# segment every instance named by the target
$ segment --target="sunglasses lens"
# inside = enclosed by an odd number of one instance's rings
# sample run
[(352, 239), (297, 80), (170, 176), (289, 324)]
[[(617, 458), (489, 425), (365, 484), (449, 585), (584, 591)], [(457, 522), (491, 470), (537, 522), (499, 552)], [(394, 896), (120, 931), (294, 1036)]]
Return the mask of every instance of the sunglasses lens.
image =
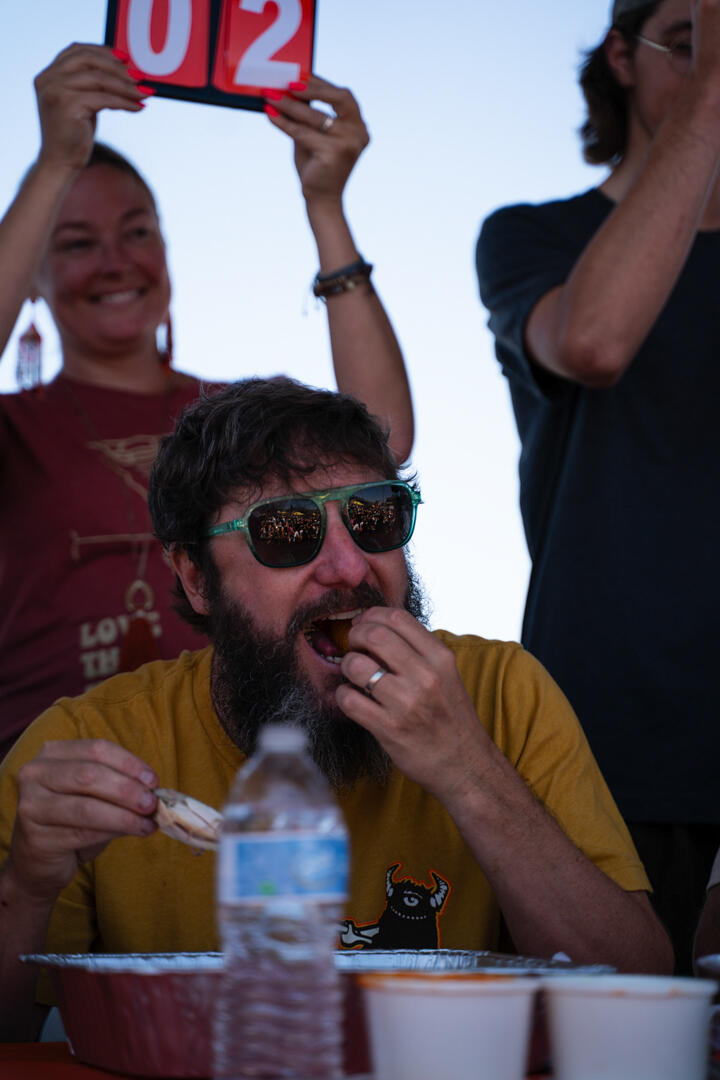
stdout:
[(347, 507), (347, 516), (353, 538), (360, 548), (369, 553), (385, 552), (404, 545), (411, 534), (413, 522), (413, 504), (408, 490), (399, 484), (384, 483), (361, 489), (349, 496)]
[(248, 526), (256, 556), (263, 564), (273, 567), (287, 567), (298, 566), (310, 561), (317, 555), (322, 541), (322, 522), (320, 510), (312, 501), (302, 497), (289, 498), (260, 505), (253, 510), (248, 521)]

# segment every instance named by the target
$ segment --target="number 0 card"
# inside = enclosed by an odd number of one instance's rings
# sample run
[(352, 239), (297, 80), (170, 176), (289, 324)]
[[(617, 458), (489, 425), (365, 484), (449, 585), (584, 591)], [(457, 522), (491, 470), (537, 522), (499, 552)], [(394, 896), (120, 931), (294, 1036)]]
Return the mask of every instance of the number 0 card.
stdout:
[(143, 83), (152, 86), (158, 95), (204, 103), (259, 110), (264, 106), (262, 88), (282, 88), (293, 82), (307, 79), (312, 70), (316, 0), (108, 0), (105, 44), (129, 54), (131, 66), (142, 75)]

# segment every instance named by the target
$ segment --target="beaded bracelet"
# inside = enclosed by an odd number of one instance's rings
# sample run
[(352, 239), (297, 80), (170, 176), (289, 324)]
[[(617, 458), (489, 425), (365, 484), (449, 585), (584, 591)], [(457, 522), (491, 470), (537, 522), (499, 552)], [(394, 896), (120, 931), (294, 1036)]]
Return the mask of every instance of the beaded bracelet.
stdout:
[(315, 277), (313, 284), (313, 294), (322, 299), (355, 289), (362, 281), (369, 282), (373, 266), (360, 257), (357, 261), (330, 273), (322, 274), (318, 272)]

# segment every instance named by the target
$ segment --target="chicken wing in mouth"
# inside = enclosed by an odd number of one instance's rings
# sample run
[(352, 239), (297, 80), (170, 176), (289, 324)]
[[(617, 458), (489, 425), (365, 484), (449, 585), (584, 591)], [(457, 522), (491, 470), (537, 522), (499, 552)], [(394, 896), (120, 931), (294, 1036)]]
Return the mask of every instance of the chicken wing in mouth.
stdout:
[(361, 614), (362, 608), (356, 610), (327, 615), (315, 620), (303, 629), (304, 636), (312, 648), (321, 656), (332, 663), (339, 664), (342, 658), (349, 649), (349, 633), (354, 619)]

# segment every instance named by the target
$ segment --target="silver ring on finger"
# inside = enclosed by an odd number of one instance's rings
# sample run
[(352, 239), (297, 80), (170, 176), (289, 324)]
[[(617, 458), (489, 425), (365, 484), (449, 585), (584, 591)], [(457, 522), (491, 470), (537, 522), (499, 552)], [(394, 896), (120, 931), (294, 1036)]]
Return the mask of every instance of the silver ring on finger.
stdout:
[(322, 122), (320, 130), (323, 134), (327, 134), (330, 130), (334, 124), (336, 120), (336, 116), (332, 115), (326, 115)]
[(364, 688), (367, 693), (372, 695), (374, 689), (377, 684), (387, 673), (387, 672), (384, 668), (380, 667), (372, 674), (366, 683)]

